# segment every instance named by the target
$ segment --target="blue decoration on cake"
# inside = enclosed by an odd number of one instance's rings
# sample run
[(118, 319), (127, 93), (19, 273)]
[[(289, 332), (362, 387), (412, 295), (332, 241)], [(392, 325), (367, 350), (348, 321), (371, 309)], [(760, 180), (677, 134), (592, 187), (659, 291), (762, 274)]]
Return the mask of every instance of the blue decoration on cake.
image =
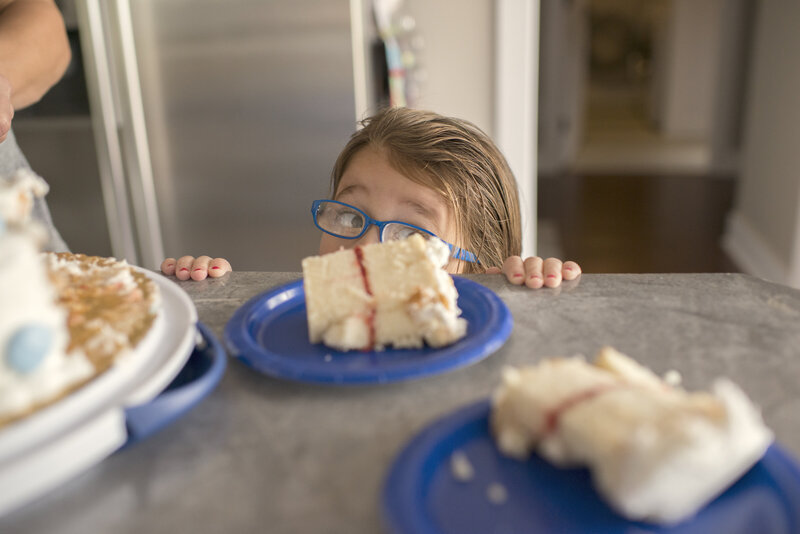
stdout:
[(11, 335), (6, 348), (6, 360), (9, 367), (21, 374), (27, 374), (35, 370), (42, 362), (53, 344), (53, 331), (45, 325), (38, 323), (30, 323), (19, 328)]

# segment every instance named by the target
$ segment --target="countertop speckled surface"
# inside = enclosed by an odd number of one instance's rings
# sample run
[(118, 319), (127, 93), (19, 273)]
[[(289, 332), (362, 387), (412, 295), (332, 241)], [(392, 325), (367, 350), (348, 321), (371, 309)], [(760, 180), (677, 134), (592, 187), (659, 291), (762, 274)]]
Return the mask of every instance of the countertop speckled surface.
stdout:
[[(467, 276), (494, 290), (511, 309), (515, 324), (510, 339), (497, 353), (474, 365), (437, 376), (386, 385), (350, 387), (315, 386), (276, 380), (259, 374), (232, 358), (219, 387), (183, 418), (135, 447), (119, 452), (35, 502), (0, 520), (0, 531), (66, 533), (104, 532), (148, 534), (165, 532), (375, 533), (382, 531), (379, 505), (382, 480), (395, 455), (415, 434), (434, 419), (491, 393), (503, 365), (530, 363), (547, 356), (584, 354), (590, 357), (603, 345), (612, 345), (661, 374), (674, 368), (680, 372), (686, 389), (706, 388), (715, 377), (726, 376), (737, 382), (762, 410), (766, 421), (784, 448), (800, 458), (800, 291), (739, 274), (586, 275), (559, 288), (533, 291), (511, 286), (499, 275)], [(230, 315), (248, 299), (271, 288), (301, 278), (299, 273), (234, 272), (219, 280), (179, 283), (195, 301), (200, 319), (220, 338)]]

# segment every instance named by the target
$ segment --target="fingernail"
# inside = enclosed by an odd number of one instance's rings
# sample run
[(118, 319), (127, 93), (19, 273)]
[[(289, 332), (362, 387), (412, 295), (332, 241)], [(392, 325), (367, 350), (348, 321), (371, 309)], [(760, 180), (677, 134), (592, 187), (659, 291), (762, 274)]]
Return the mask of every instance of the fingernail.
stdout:
[(521, 278), (523, 275), (520, 273), (516, 273), (512, 275), (514, 276), (512, 277), (517, 278)]
[(540, 279), (540, 276), (534, 274), (529, 277), (531, 279)]
[(565, 267), (565, 270), (567, 271), (571, 271), (574, 270), (570, 267)]
[(218, 270), (221, 268), (217, 266), (214, 266), (210, 268), (213, 270)]
[(166, 267), (171, 267), (175, 264), (172, 263), (168, 263), (167, 262)]
[(557, 278), (557, 276), (553, 274), (549, 274), (548, 273), (547, 278)]
[(197, 271), (201, 271), (204, 269), (200, 268), (197, 268), (193, 270), (196, 272)]
[(181, 272), (186, 271), (188, 271), (188, 268), (181, 268), (180, 270)]

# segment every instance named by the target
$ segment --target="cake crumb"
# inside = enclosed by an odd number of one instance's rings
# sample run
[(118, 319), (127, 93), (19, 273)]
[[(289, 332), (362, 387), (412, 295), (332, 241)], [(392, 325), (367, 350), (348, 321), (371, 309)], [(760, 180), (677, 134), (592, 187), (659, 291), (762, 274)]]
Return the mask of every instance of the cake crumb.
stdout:
[(508, 494), (506, 488), (500, 483), (495, 482), (488, 485), (486, 492), (487, 498), (492, 504), (500, 505), (505, 503), (508, 498)]
[(198, 329), (195, 333), (195, 350), (204, 350), (209, 346), (201, 332)]
[(474, 469), (466, 454), (462, 451), (456, 451), (451, 455), (450, 462), (451, 471), (455, 479), (461, 482), (467, 482), (473, 479), (474, 475)]
[(673, 369), (668, 371), (664, 374), (663, 379), (665, 383), (672, 387), (676, 387), (680, 385), (682, 381), (682, 376), (678, 371)]

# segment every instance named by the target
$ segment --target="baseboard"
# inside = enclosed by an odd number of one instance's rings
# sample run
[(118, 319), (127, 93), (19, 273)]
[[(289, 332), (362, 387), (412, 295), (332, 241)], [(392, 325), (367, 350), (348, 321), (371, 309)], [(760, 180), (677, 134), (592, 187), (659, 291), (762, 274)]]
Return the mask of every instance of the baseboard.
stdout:
[(788, 284), (790, 279), (788, 267), (779, 258), (761, 236), (743, 216), (739, 211), (733, 211), (726, 221), (726, 226), (722, 241), (722, 246), (724, 250), (730, 257), (744, 272), (763, 279), (783, 284)]

